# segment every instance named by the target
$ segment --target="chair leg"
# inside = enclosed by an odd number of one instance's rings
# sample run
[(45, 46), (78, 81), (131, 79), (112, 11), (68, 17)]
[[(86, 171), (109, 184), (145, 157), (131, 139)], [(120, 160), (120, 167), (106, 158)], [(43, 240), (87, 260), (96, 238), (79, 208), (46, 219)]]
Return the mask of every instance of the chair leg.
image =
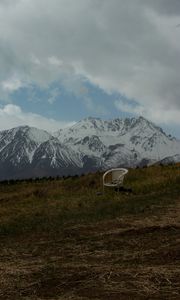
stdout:
[(115, 192), (116, 190), (119, 194), (120, 190), (120, 185), (117, 185), (115, 188)]
[(103, 196), (105, 192), (104, 180), (103, 183)]

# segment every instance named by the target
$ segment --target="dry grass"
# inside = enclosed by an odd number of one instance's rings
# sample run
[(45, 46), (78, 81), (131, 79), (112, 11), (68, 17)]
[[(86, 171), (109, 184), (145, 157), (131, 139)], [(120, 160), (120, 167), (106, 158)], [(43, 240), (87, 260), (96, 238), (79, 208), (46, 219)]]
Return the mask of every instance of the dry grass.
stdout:
[(107, 189), (105, 195), (100, 195), (102, 174), (98, 173), (85, 176), (52, 181), (27, 182), (10, 185), (0, 185), (0, 201), (1, 205), (0, 216), (1, 249), (0, 256), (0, 299), (63, 299), (72, 299), (76, 300), (95, 299), (180, 299), (180, 289), (180, 188), (180, 165), (165, 167), (154, 167), (134, 170), (130, 170), (126, 179), (125, 186), (132, 188), (133, 193), (126, 192), (118, 193)]

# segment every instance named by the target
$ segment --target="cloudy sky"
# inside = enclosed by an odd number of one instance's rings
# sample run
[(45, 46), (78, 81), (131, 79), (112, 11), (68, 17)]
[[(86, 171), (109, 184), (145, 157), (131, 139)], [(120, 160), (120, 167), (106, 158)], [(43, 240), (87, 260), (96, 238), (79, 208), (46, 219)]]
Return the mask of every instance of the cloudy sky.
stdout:
[(60, 127), (70, 125), (84, 117), (91, 116), (107, 119), (116, 117), (143, 116), (161, 126), (169, 132), (179, 137), (180, 119), (180, 0), (33, 0), (0, 0), (0, 129), (26, 124), (53, 131)]

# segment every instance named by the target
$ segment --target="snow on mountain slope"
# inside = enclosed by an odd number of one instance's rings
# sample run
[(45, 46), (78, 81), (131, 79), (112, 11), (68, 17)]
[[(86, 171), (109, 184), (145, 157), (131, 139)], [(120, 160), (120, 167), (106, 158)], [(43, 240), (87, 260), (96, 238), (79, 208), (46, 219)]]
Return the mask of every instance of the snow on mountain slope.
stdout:
[[(142, 117), (137, 118), (115, 119), (114, 120), (106, 121), (97, 118), (88, 118), (79, 122), (70, 128), (67, 128), (56, 133), (56, 135), (62, 143), (64, 143), (81, 152), (85, 155), (100, 157), (101, 156), (104, 163), (108, 160), (108, 165), (110, 165), (110, 155), (112, 155), (112, 165), (119, 165), (122, 160), (126, 161), (129, 166), (133, 160), (133, 153), (136, 152), (136, 158), (133, 164), (138, 164), (142, 160), (147, 159), (145, 160), (156, 161), (162, 159), (170, 155), (175, 155), (180, 153), (180, 142), (176, 140), (176, 139), (166, 135), (161, 128), (150, 122)], [(111, 146), (116, 145), (116, 155), (111, 150)], [(125, 147), (119, 147), (117, 145), (125, 145)], [(108, 155), (108, 159), (106, 156), (107, 153), (112, 153)], [(95, 140), (93, 148), (93, 139)]]
[(114, 143), (115, 144), (117, 140), (116, 139), (117, 135), (122, 134), (125, 132), (125, 121), (120, 119), (116, 119), (111, 121), (104, 121), (98, 118), (93, 118), (89, 117), (78, 122), (74, 125), (71, 127), (66, 128), (55, 133), (55, 136), (59, 138), (62, 141), (66, 143), (75, 143), (88, 136), (97, 136), (102, 140), (103, 138), (103, 143), (107, 146)]
[(180, 141), (165, 134), (161, 128), (141, 117), (135, 118), (117, 119), (106, 121), (96, 118), (87, 118), (66, 129), (61, 129), (53, 135), (45, 131), (25, 126), (14, 128), (10, 130), (5, 130), (0, 132), (0, 179), (15, 177), (45, 176), (62, 174), (72, 174), (95, 171), (95, 170), (121, 166), (128, 167), (143, 166), (145, 163), (150, 164), (164, 159), (171, 160), (180, 161)]
[(47, 140), (51, 137), (51, 135), (45, 131), (30, 127), (26, 126), (21, 126), (23, 127), (12, 128), (14, 129), (1, 131), (0, 134), (0, 161), (3, 162), (7, 160), (17, 166), (20, 162), (25, 163), (31, 163), (33, 156), (34, 153), (37, 147), (43, 142)]
[(126, 167), (133, 167), (137, 166), (140, 161), (141, 161), (141, 157), (139, 153), (133, 149), (133, 151), (124, 144), (115, 144), (117, 145), (113, 145), (109, 146), (108, 150), (104, 153), (103, 158), (104, 156), (104, 167), (107, 168)]
[(0, 175), (0, 179), (36, 177), (41, 176), (53, 176), (67, 174), (73, 174), (80, 173), (80, 171), (83, 166), (83, 157), (78, 151), (74, 151), (70, 146), (62, 145), (57, 138), (54, 137), (46, 131), (26, 126), (23, 126), (0, 132), (0, 167), (1, 171)]
[(154, 159), (158, 160), (163, 157), (165, 157), (170, 153), (177, 154), (175, 153), (180, 153), (180, 144), (177, 140), (170, 137), (165, 134), (160, 127), (157, 127), (156, 125), (141, 117), (137, 119), (136, 120), (131, 128), (122, 136), (121, 137), (122, 142), (129, 145), (132, 150), (133, 146), (144, 158)]
[(176, 155), (167, 157), (162, 160), (159, 161), (158, 164), (169, 165), (167, 164), (172, 164), (180, 162), (180, 154), (178, 154)]
[(103, 144), (99, 137), (95, 135), (91, 135), (93, 136), (86, 136), (80, 140), (75, 142), (73, 145), (73, 149), (75, 147), (77, 151), (79, 151), (84, 154), (86, 155), (100, 157), (103, 155), (104, 151), (106, 151), (107, 147)]
[(75, 167), (82, 167), (83, 165), (80, 153), (76, 152), (72, 149), (71, 148), (61, 144), (57, 138), (53, 137), (52, 138), (47, 141), (46, 141), (39, 146), (35, 151), (32, 163), (33, 165), (38, 166), (45, 167), (43, 166), (55, 168), (68, 167), (72, 166)]

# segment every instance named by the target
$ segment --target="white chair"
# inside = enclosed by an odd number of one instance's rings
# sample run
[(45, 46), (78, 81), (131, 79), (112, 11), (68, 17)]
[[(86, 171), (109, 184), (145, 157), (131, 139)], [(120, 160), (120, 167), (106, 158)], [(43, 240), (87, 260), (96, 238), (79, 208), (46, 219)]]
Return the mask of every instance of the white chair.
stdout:
[(128, 172), (128, 170), (124, 168), (115, 168), (117, 169), (112, 169), (105, 172), (103, 176), (103, 191), (104, 193), (104, 188), (105, 186), (110, 187), (115, 187), (119, 189), (123, 184), (124, 177)]

